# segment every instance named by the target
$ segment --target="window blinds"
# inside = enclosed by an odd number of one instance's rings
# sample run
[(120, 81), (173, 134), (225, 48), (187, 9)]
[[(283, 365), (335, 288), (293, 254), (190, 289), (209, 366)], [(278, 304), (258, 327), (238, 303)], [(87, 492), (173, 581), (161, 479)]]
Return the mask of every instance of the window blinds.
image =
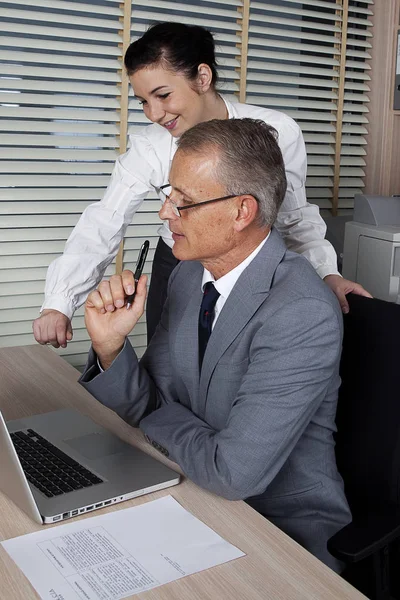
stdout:
[[(121, 95), (121, 66), (125, 0), (39, 0), (0, 2), (0, 346), (34, 344), (30, 326), (42, 303), (46, 270), (50, 262), (62, 252), (67, 238), (85, 207), (103, 196), (116, 157), (125, 146), (123, 119), (124, 99)], [(245, 1), (237, 0), (198, 0), (194, 2), (175, 2), (164, 0), (132, 2), (130, 37), (135, 40), (154, 21), (177, 21), (202, 25), (211, 30), (216, 38), (220, 77), (220, 91), (230, 98), (282, 110), (298, 121), (305, 136), (309, 164), (307, 186), (308, 199), (326, 210), (336, 205), (340, 213), (351, 209), (354, 194), (362, 190), (368, 116), (368, 93), (372, 0)], [(122, 263), (125, 269), (134, 267), (139, 247), (145, 238), (151, 240), (151, 249), (145, 271), (149, 274), (157, 237), (159, 200), (151, 194), (134, 218), (125, 238)], [(73, 319), (74, 339), (62, 353), (74, 366), (84, 366), (89, 345), (81, 308)], [(128, 134), (147, 123), (141, 108), (130, 93), (128, 100)], [(143, 319), (135, 329), (134, 344), (140, 355), (146, 347), (145, 324)], [(110, 265), (107, 274), (114, 272), (116, 265)]]
[[(42, 303), (46, 271), (50, 262), (62, 252), (67, 238), (83, 210), (88, 204), (101, 198), (106, 187), (119, 147), (120, 43), (121, 9), (117, 1), (88, 0), (84, 2), (41, 0), (21, 1), (15, 0), (11, 3), (0, 2), (0, 124), (1, 130), (0, 145), (0, 338), (2, 346), (34, 344), (31, 325)], [(62, 353), (76, 366), (84, 364), (89, 345), (81, 308), (74, 319), (74, 339)]]
[[(352, 207), (354, 194), (362, 191), (368, 105), (368, 63), (371, 33), (369, 17), (372, 13), (368, 1), (362, 2), (350, 0), (348, 14), (344, 13), (342, 3), (334, 0), (310, 0), (299, 3), (292, 0), (281, 0), (277, 2), (250, 2), (249, 33), (246, 97), (248, 103), (268, 106), (287, 113), (297, 121), (301, 127), (306, 141), (308, 160), (307, 195), (310, 202), (317, 203), (321, 209), (330, 209), (335, 202), (335, 192), (338, 197), (338, 208), (344, 210)], [(343, 51), (345, 56), (345, 68), (341, 70), (341, 55)], [(335, 190), (335, 167), (339, 177)], [(347, 26), (347, 45), (344, 36), (344, 26)], [(336, 143), (340, 147), (336, 162)]]

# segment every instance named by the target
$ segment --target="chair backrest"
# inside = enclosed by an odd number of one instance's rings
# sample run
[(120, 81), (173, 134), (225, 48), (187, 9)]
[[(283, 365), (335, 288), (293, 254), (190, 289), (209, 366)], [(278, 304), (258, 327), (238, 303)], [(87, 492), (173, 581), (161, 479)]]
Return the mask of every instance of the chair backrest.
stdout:
[(350, 294), (348, 298), (350, 307), (350, 313), (344, 316), (344, 336), (341, 369), (342, 383), (340, 387), (337, 416), (336, 455), (339, 470), (344, 480), (346, 495), (354, 516), (373, 508), (380, 509), (400, 507), (400, 305)]

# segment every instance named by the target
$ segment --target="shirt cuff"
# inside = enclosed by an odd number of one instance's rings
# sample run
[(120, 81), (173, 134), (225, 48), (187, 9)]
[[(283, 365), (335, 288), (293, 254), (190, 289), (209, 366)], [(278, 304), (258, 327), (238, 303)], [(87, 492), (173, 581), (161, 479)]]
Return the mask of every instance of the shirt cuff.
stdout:
[(71, 320), (75, 311), (75, 307), (71, 301), (67, 298), (60, 296), (47, 296), (43, 304), (40, 309), (40, 313), (44, 310), (56, 310), (64, 314)]
[(316, 266), (316, 271), (319, 276), (323, 279), (327, 276), (330, 275), (339, 275), (341, 278), (341, 275), (337, 269), (337, 267), (333, 265), (328, 265), (324, 264), (317, 267)]
[[(102, 366), (98, 356), (97, 355), (94, 351), (92, 347), (91, 348), (93, 355), (96, 359), (97, 366), (101, 374), (105, 372), (105, 370)], [(127, 342), (127, 338), (125, 338), (125, 341), (123, 347), (119, 353), (114, 360), (112, 364), (113, 364), (124, 350), (126, 346)], [(110, 367), (112, 366), (111, 364)]]

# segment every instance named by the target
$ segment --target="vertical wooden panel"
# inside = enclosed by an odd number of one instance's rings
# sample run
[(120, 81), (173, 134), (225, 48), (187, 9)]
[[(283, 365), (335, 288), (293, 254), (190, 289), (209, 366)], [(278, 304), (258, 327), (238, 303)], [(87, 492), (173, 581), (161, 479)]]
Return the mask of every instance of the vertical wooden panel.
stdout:
[[(130, 43), (131, 19), (131, 0), (125, 0), (120, 6), (123, 11), (123, 16), (120, 20), (123, 28), (119, 32), (122, 38), (122, 49), (121, 68), (120, 72), (121, 76), (120, 118), (120, 122), (119, 126), (120, 130), (119, 141), (120, 142), (119, 149), (120, 154), (125, 153), (127, 149), (128, 127), (128, 104), (129, 82), (123, 62), (123, 58)], [(123, 270), (123, 263), (124, 241), (122, 241), (120, 245), (118, 253), (116, 257), (116, 273), (121, 274)]]
[(400, 24), (400, 0), (376, 0), (373, 20), (374, 24), (374, 31), (372, 57), (369, 63), (371, 67), (371, 81), (369, 130), (366, 163), (366, 193), (384, 195), (400, 194), (399, 150), (400, 146), (400, 111), (394, 111), (393, 104), (397, 32)]
[(238, 22), (241, 26), (241, 41), (236, 45), (240, 51), (240, 67), (239, 71), (240, 75), (239, 92), (239, 100), (242, 104), (246, 102), (247, 65), (248, 45), (249, 22), (250, 4), (250, 0), (243, 0), (243, 6), (239, 9), (242, 14)]
[(348, 0), (343, 0), (342, 5), (341, 41), (341, 46), (340, 63), (338, 75), (339, 81), (337, 104), (336, 137), (335, 146), (334, 171), (332, 203), (332, 215), (337, 217), (339, 198), (340, 170), (342, 137), (343, 117), (343, 112), (345, 85), (345, 74), (346, 56), (347, 36), (348, 14), (349, 5)]

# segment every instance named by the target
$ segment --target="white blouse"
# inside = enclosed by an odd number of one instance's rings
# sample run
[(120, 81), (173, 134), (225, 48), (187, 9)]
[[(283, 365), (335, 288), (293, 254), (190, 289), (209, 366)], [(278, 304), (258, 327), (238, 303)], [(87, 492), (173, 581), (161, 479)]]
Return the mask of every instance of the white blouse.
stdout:
[[(130, 136), (130, 149), (117, 159), (110, 182), (102, 200), (87, 206), (67, 241), (63, 255), (50, 264), (47, 275), (45, 289), (45, 300), (41, 309), (56, 309), (71, 318), (76, 309), (85, 301), (89, 292), (97, 286), (106, 268), (115, 257), (126, 230), (138, 208), (151, 189), (159, 194), (159, 187), (168, 182), (170, 166), (176, 149), (176, 141), (164, 127), (152, 123)], [(250, 118), (261, 119), (278, 130), (278, 140), (284, 160), (287, 179), (287, 191), (276, 221), (275, 226), (284, 239), (288, 248), (304, 255), (311, 263), (322, 278), (329, 274), (338, 274), (336, 254), (330, 243), (324, 239), (326, 228), (317, 206), (307, 203), (305, 189), (307, 162), (305, 146), (300, 127), (288, 116), (275, 110), (237, 103), (230, 103), (223, 97), (230, 118)], [(165, 242), (172, 248), (173, 242), (167, 223), (163, 222), (158, 231)]]

